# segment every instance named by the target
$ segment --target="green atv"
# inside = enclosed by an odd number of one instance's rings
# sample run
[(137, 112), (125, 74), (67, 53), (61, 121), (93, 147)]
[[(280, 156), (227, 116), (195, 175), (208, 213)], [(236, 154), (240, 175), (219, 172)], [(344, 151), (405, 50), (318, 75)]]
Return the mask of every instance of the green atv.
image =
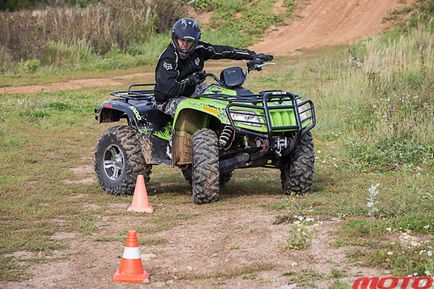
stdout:
[(196, 98), (185, 99), (178, 105), (174, 119), (158, 110), (156, 106), (153, 89), (147, 89), (155, 84), (132, 84), (127, 90), (110, 93), (116, 98), (103, 102), (100, 108), (95, 109), (99, 123), (127, 120), (128, 125), (120, 125), (109, 128), (100, 138), (95, 151), (95, 171), (100, 184), (106, 192), (117, 195), (133, 193), (137, 176), (144, 175), (146, 181), (150, 180), (151, 169), (153, 165), (162, 164), (179, 167), (187, 180), (191, 184), (193, 201), (199, 204), (218, 201), (221, 187), (230, 180), (233, 171), (238, 168), (260, 167), (277, 168), (281, 170), (281, 182), (284, 193), (303, 193), (311, 190), (314, 170), (314, 152), (312, 136), (310, 131), (316, 124), (314, 105), (310, 99), (302, 100), (299, 96), (286, 91), (278, 90), (261, 91), (257, 95), (242, 87), (248, 73), (253, 70), (260, 71), (266, 63), (256, 60), (247, 63), (246, 73), (239, 67), (233, 67), (222, 70), (220, 78), (211, 73), (205, 73), (205, 77), (213, 78), (214, 82)]

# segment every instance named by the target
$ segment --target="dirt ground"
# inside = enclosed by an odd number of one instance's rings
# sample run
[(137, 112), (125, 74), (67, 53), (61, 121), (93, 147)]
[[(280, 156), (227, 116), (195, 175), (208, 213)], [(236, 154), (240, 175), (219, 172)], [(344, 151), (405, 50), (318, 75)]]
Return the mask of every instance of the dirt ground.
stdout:
[[(334, 231), (342, 221), (338, 219), (321, 219), (320, 230), (309, 249), (282, 251), (282, 245), (288, 237), (288, 232), (291, 224), (274, 224), (278, 214), (257, 205), (278, 201), (279, 196), (260, 196), (256, 195), (245, 200), (245, 206), (230, 202), (222, 202), (213, 213), (206, 212), (206, 218), (195, 218), (173, 228), (152, 234), (151, 239), (156, 240), (162, 239), (166, 242), (138, 246), (141, 252), (144, 269), (151, 274), (151, 283), (141, 284), (112, 283), (111, 278), (119, 266), (119, 257), (123, 252), (124, 241), (96, 242), (98, 235), (84, 237), (78, 234), (61, 232), (56, 233), (53, 238), (69, 245), (69, 250), (57, 251), (50, 258), (54, 260), (47, 264), (31, 266), (30, 271), (33, 275), (32, 279), (17, 283), (0, 283), (0, 288), (167, 288), (298, 288), (285, 273), (306, 271), (328, 276), (332, 269), (343, 271), (348, 277), (348, 284), (353, 283), (355, 276), (374, 275), (383, 275), (388, 272), (350, 265), (345, 261), (347, 248), (333, 248), (330, 244), (335, 240)], [(134, 227), (134, 224), (146, 224), (149, 217), (145, 215), (111, 215), (127, 208), (129, 203), (118, 203), (113, 205), (98, 220), (99, 236), (115, 236), (127, 226)], [(184, 214), (203, 214), (208, 208), (192, 204), (189, 196), (180, 194), (172, 204), (159, 204), (155, 197), (150, 197), (154, 207), (160, 214), (175, 209)], [(317, 288), (330, 288), (332, 281), (313, 281)], [(15, 258), (23, 260), (33, 257), (27, 252), (16, 252)], [(78, 194), (73, 198), (83, 198), (83, 206), (97, 208), (98, 204), (87, 204), (85, 195)], [(139, 232), (139, 242), (147, 240), (150, 236)], [(158, 187), (154, 188), (160, 191), (165, 189)], [(171, 184), (168, 186), (179, 186), (179, 184)], [(88, 178), (82, 174), (83, 180)]]
[(334, 0), (325, 1), (315, 0), (305, 1), (307, 5), (302, 11), (295, 13), (295, 19), (290, 25), (282, 27), (268, 33), (263, 41), (252, 46), (251, 49), (257, 51), (262, 51), (277, 55), (286, 55), (294, 53), (296, 50), (304, 48), (316, 48), (325, 46), (351, 43), (357, 40), (366, 38), (377, 34), (387, 28), (387, 24), (383, 23), (383, 19), (389, 10), (404, 5), (398, 0), (350, 0), (346, 1)]
[[(334, 234), (341, 220), (335, 219), (322, 220), (318, 235), (309, 249), (282, 251), (281, 246), (287, 238), (290, 224), (272, 224), (278, 214), (256, 205), (279, 200), (280, 196), (256, 196), (246, 200), (246, 206), (224, 201), (213, 213), (207, 213), (207, 218), (189, 219), (175, 227), (155, 233), (152, 238), (168, 240), (166, 242), (140, 246), (144, 267), (151, 275), (151, 282), (147, 284), (116, 284), (111, 282), (112, 276), (119, 266), (118, 256), (122, 254), (124, 242), (96, 242), (97, 235), (84, 237), (74, 233), (59, 232), (52, 237), (69, 245), (69, 250), (55, 251), (49, 264), (34, 265), (29, 269), (33, 275), (32, 279), (21, 282), (0, 283), (0, 288), (167, 288), (297, 288), (284, 272), (300, 272), (308, 269), (327, 276), (332, 268), (345, 271), (350, 285), (356, 276), (371, 275), (381, 276), (388, 273), (379, 269), (361, 268), (345, 263), (346, 248), (334, 248), (330, 245), (336, 238)], [(300, 48), (310, 48), (351, 42), (377, 33), (386, 27), (381, 23), (388, 10), (398, 6), (399, 0), (350, 0), (346, 1), (332, 0), (312, 0), (296, 21), (267, 35), (263, 41), (250, 49), (282, 55), (289, 54)], [(149, 78), (153, 75), (143, 73), (107, 79), (89, 79), (39, 85), (0, 88), (0, 94), (13, 93), (28, 93), (66, 89), (77, 89), (121, 84), (124, 79)], [(111, 216), (110, 211), (126, 210), (128, 203), (116, 203), (98, 221), (99, 232), (106, 236), (113, 236), (125, 229), (125, 224), (146, 224), (148, 216), (117, 215)], [(183, 213), (202, 213), (207, 208), (192, 204), (189, 196), (180, 194), (176, 202), (164, 205), (153, 203), (157, 213), (175, 209)], [(89, 164), (86, 168), (80, 167), (75, 183), (96, 182), (92, 168)], [(33, 257), (29, 252), (16, 252), (15, 258), (23, 260)], [(315, 282), (316, 288), (330, 288), (328, 281)], [(83, 198), (83, 205), (98, 207), (98, 204), (86, 204), (85, 195), (77, 194), (74, 198)], [(234, 273), (234, 278), (229, 272), (246, 272), (243, 279)], [(139, 232), (139, 241), (150, 237)], [(158, 200), (151, 196), (151, 202)], [(165, 188), (157, 187), (159, 191)], [(249, 274), (255, 277), (248, 278)]]

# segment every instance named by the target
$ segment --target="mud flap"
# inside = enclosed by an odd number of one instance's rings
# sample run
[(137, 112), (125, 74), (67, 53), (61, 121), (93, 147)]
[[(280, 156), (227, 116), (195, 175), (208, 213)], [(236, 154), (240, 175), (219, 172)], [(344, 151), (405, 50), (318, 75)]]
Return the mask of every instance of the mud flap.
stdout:
[(142, 136), (141, 140), (142, 146), (142, 151), (146, 164), (154, 165), (161, 164), (172, 165), (172, 160), (167, 156), (166, 152), (168, 141), (159, 138), (152, 135), (145, 135), (147, 136)]
[(184, 131), (177, 131), (174, 136), (173, 139), (173, 147), (172, 151), (173, 155), (173, 165), (181, 166), (184, 165), (188, 165), (192, 163), (192, 135)]

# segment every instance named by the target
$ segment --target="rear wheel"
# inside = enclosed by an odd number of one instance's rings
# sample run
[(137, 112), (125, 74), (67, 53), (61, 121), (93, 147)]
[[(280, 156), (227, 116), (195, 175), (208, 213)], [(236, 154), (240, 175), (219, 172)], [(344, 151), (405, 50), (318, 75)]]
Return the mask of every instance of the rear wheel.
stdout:
[(94, 165), (97, 177), (101, 186), (107, 193), (115, 195), (131, 194), (134, 192), (135, 184), (138, 175), (144, 175), (145, 182), (149, 182), (152, 166), (145, 163), (141, 149), (139, 137), (134, 129), (128, 126), (123, 125), (113, 127), (107, 130), (101, 137), (96, 147)]
[(310, 190), (312, 186), (313, 181), (314, 165), (314, 149), (312, 137), (310, 130), (304, 134), (301, 138), (299, 143), (290, 157), (289, 166), (288, 168), (281, 168), (281, 176), (282, 188), (285, 193), (290, 194), (291, 192), (298, 193), (304, 193)]
[(198, 204), (208, 203), (217, 201), (220, 199), (219, 194), (219, 183), (220, 179), (219, 172), (219, 162), (218, 139), (214, 131), (205, 128), (197, 131), (193, 134), (193, 151), (192, 174), (192, 193), (193, 201)]

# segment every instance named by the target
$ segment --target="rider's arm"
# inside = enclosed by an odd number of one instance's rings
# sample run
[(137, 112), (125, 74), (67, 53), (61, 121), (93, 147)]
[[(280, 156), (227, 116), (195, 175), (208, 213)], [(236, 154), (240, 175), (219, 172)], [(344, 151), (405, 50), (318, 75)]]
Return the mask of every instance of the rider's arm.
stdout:
[(179, 73), (176, 66), (176, 62), (169, 59), (161, 59), (158, 65), (156, 72), (156, 89), (165, 96), (169, 99), (169, 98), (176, 97), (181, 95), (185, 95), (185, 92), (191, 90), (191, 83), (187, 80), (178, 81), (177, 79)]
[(210, 59), (223, 59), (246, 60), (253, 60), (256, 54), (255, 52), (247, 49), (233, 48), (235, 47), (220, 45), (213, 45), (208, 43), (200, 42), (198, 46), (200, 46), (204, 49), (205, 53), (205, 60)]

